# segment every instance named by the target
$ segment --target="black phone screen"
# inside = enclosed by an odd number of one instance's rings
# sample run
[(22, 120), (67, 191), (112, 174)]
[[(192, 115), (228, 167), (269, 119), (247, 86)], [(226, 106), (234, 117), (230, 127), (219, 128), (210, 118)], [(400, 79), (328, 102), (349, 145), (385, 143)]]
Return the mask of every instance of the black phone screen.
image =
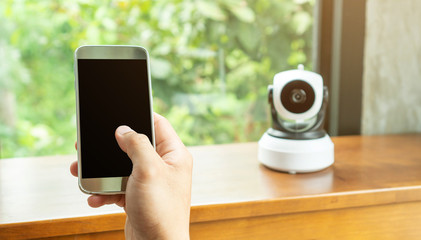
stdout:
[(126, 153), (119, 148), (115, 138), (115, 129), (121, 125), (127, 125), (137, 132), (145, 134), (152, 143), (151, 106), (149, 95), (147, 60), (137, 59), (77, 59), (78, 75), (79, 121), (82, 178), (97, 178), (130, 176), (132, 169), (132, 164)]

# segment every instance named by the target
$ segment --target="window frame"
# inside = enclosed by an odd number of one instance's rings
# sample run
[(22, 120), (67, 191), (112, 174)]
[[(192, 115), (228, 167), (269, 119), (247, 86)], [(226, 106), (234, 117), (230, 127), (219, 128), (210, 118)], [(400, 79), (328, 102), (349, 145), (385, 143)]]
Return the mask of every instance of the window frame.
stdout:
[(366, 6), (367, 0), (318, 0), (316, 8), (316, 34), (315, 71), (320, 73), (323, 76), (325, 84), (329, 89), (329, 104), (326, 122), (326, 129), (331, 136), (361, 134), (362, 98), (364, 49), (365, 42)]

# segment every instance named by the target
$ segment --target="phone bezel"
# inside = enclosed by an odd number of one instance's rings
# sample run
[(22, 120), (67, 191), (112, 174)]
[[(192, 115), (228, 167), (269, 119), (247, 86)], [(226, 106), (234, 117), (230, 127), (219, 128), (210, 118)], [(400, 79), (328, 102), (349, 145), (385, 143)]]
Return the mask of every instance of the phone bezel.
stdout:
[(152, 135), (152, 142), (155, 149), (155, 142), (153, 118), (153, 109), (150, 70), (149, 59), (149, 55), (146, 49), (140, 46), (126, 45), (84, 45), (86, 46), (81, 46), (75, 50), (74, 61), (75, 82), (76, 102), (77, 126), (77, 133), (78, 177), (78, 184), (81, 191), (90, 194), (118, 194), (125, 193), (128, 177), (117, 177), (95, 178), (82, 178), (81, 173), (82, 165), (81, 148), (79, 103), (78, 70), (78, 59), (144, 59), (147, 63), (150, 110)]

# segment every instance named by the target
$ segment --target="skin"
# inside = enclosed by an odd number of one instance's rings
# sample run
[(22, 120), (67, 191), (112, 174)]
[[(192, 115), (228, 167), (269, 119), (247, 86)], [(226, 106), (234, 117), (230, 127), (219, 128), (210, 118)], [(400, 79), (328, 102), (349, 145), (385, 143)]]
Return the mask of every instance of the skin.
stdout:
[[(177, 135), (167, 119), (155, 113), (154, 118), (156, 145), (156, 151), (146, 136), (135, 132), (127, 126), (119, 126), (114, 134), (121, 149), (128, 154), (133, 163), (133, 170), (128, 180), (126, 194), (112, 195), (91, 195), (88, 199), (88, 204), (94, 208), (109, 204), (116, 204), (124, 209), (127, 215), (125, 230), (126, 239), (189, 239), (189, 225), (191, 194), (191, 185), (193, 158)], [(77, 177), (77, 161), (70, 165), (70, 172)]]

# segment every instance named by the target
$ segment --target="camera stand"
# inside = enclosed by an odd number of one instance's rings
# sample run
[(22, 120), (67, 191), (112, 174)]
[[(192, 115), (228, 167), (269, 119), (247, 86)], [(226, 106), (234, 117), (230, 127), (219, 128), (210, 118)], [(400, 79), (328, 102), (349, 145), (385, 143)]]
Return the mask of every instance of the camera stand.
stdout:
[(258, 154), (258, 158), (261, 163), (269, 168), (279, 171), (287, 172), (291, 174), (300, 173), (313, 172), (321, 170), (326, 168), (333, 164), (334, 160), (334, 145), (330, 138), (326, 133), (322, 138), (299, 140), (285, 139), (272, 136), (266, 132), (258, 142), (259, 147)]

